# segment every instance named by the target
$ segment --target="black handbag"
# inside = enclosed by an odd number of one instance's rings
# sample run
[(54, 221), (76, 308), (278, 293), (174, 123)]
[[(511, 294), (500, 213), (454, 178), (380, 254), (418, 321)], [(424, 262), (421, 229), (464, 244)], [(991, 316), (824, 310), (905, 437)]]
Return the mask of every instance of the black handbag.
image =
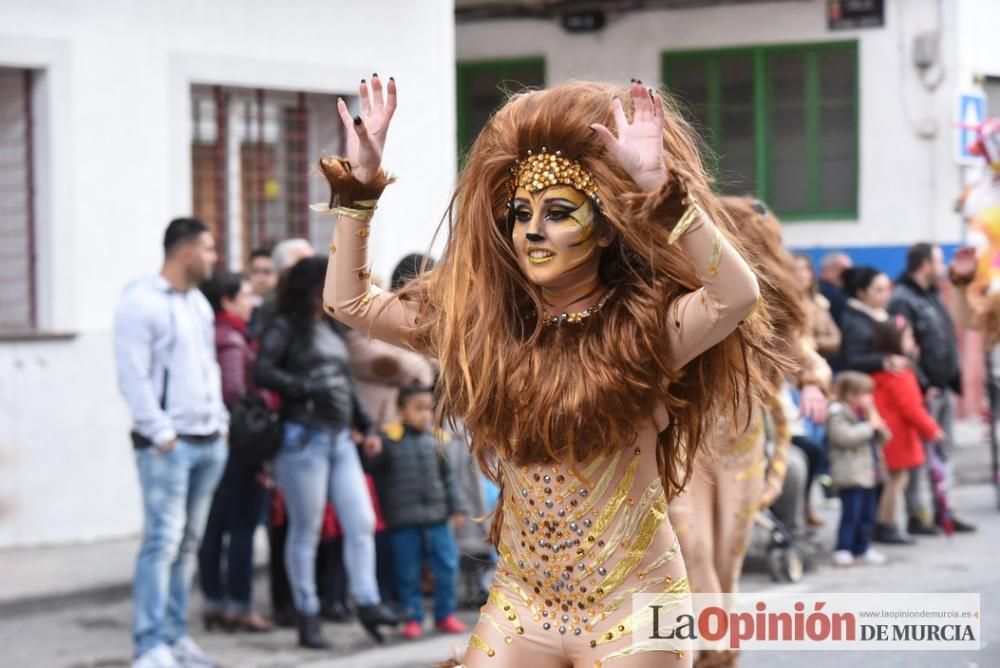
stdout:
[(282, 422), (279, 412), (271, 408), (259, 392), (249, 391), (239, 397), (230, 410), (230, 425), (229, 440), (230, 452), (250, 464), (258, 465), (273, 458), (280, 448), (282, 439)]

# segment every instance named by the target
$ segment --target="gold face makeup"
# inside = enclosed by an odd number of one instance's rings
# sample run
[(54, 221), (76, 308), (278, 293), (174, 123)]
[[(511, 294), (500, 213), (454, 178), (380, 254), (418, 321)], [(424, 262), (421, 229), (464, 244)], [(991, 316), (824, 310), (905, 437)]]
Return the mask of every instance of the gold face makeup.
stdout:
[(515, 191), (512, 203), (512, 242), (520, 266), (531, 282), (553, 293), (565, 293), (596, 282), (601, 248), (609, 245), (609, 241), (595, 237), (597, 218), (593, 202), (585, 193), (569, 186), (557, 185), (536, 192), (520, 187)]

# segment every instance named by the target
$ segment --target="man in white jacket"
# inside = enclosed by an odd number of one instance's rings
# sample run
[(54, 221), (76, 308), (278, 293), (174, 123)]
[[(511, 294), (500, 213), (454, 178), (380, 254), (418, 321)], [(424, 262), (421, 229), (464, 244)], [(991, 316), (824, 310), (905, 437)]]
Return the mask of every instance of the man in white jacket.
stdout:
[(220, 374), (215, 352), (212, 310), (197, 286), (210, 277), (217, 258), (214, 239), (202, 222), (188, 218), (171, 220), (164, 237), (165, 258), (160, 274), (137, 279), (125, 288), (115, 316), (114, 340), (119, 388), (129, 407), (133, 420), (132, 438), (143, 498), (144, 529), (133, 585), (133, 637), (135, 644), (135, 668), (206, 668), (217, 665), (189, 637), (187, 625), (187, 605), (195, 553), (203, 531), (212, 495), (224, 470), (227, 454), (228, 415), (222, 401)]

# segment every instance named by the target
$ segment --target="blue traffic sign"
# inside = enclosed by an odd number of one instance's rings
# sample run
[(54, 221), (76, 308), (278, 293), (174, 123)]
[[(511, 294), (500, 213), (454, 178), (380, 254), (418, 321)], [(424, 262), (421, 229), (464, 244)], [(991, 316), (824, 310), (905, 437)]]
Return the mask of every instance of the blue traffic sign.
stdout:
[(977, 140), (978, 126), (985, 120), (986, 104), (984, 95), (980, 93), (961, 93), (959, 97), (958, 112), (958, 124), (956, 155), (958, 162), (969, 164), (979, 164), (983, 158), (974, 155), (969, 152), (969, 147)]

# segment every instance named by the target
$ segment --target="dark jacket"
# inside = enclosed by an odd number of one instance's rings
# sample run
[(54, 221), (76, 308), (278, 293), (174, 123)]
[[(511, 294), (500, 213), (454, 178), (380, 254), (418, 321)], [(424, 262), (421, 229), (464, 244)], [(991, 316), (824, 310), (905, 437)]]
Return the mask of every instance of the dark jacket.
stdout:
[(867, 313), (852, 305), (848, 305), (843, 314), (841, 329), (842, 337), (841, 352), (837, 371), (850, 370), (868, 373), (872, 373), (883, 370), (886, 353), (872, 352), (872, 342), (874, 334), (875, 320)]
[(227, 408), (231, 408), (236, 401), (252, 384), (252, 374), (255, 352), (249, 337), (246, 325), (235, 317), (224, 313), (218, 313), (215, 320), (215, 345), (221, 373), (222, 393), (223, 401)]
[(382, 429), (383, 448), (381, 454), (368, 460), (382, 492), (382, 512), (389, 529), (426, 525), (443, 522), (456, 513), (468, 514), (453, 472), (443, 453), (442, 442), (451, 439), (447, 434), (416, 431), (399, 423), (391, 423)]
[(829, 310), (832, 317), (837, 326), (842, 328), (843, 317), (844, 313), (847, 309), (847, 296), (840, 287), (822, 280), (818, 284), (820, 293), (826, 298), (829, 303)]
[(366, 433), (373, 432), (372, 421), (359, 402), (350, 370), (348, 350), (340, 333), (333, 323), (324, 318), (305, 326), (294, 323), (283, 314), (274, 317), (260, 336), (260, 347), (254, 369), (254, 380), (259, 387), (275, 391), (281, 396), (283, 417), (306, 425), (338, 431), (346, 427), (352, 427)]
[(926, 291), (908, 276), (903, 276), (898, 282), (889, 305), (890, 313), (903, 315), (912, 326), (920, 352), (918, 368), (918, 377), (924, 390), (933, 387), (961, 392), (961, 371), (954, 325), (936, 286)]

